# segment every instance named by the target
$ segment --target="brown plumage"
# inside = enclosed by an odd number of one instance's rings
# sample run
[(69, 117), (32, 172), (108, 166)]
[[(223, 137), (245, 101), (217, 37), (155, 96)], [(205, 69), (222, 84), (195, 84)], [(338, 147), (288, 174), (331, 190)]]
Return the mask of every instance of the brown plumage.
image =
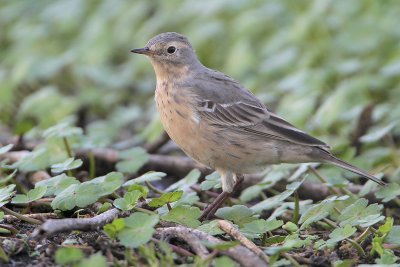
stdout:
[(194, 159), (218, 171), (221, 175), (223, 191), (231, 192), (237, 175), (255, 172), (270, 164), (316, 162), (330, 163), (372, 180), (380, 184), (385, 184), (375, 177), (337, 158), (330, 153), (328, 145), (302, 131), (269, 110), (250, 92), (233, 79), (222, 73), (205, 67), (198, 60), (194, 50), (186, 37), (176, 33), (163, 33), (151, 39), (144, 48), (132, 50), (133, 52), (147, 55), (150, 59), (155, 71), (157, 79), (157, 87), (155, 97), (159, 113), (165, 129), (169, 135), (185, 153)]

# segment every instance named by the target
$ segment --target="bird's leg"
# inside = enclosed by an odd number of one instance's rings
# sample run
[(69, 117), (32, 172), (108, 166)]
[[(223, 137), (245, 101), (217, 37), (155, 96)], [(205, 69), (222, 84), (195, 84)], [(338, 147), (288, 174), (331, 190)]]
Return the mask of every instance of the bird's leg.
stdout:
[(238, 189), (243, 180), (243, 175), (237, 175), (236, 181), (232, 191), (231, 193), (224, 191), (219, 195), (215, 199), (215, 200), (204, 209), (200, 218), (200, 220), (204, 220), (209, 219), (213, 217), (218, 208), (220, 208), (229, 196)]

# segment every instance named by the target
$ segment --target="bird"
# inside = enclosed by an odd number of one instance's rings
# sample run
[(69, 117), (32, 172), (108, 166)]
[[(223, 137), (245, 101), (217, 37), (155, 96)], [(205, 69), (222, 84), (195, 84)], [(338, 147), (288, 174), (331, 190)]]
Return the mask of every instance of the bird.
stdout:
[(191, 158), (215, 170), (220, 174), (222, 186), (222, 193), (204, 210), (201, 218), (211, 218), (216, 211), (243, 180), (243, 175), (258, 172), (270, 165), (284, 163), (302, 163), (315, 162), (332, 164), (371, 180), (381, 185), (386, 185), (383, 181), (361, 169), (350, 164), (333, 155), (330, 151), (330, 147), (324, 142), (304, 132), (270, 110), (252, 93), (238, 82), (229, 76), (219, 71), (208, 68), (200, 62), (192, 45), (184, 35), (174, 32), (166, 32), (157, 35), (149, 40), (143, 48), (133, 49), (131, 53), (142, 54), (149, 58), (155, 72), (156, 80), (155, 100), (162, 124), (169, 137)]

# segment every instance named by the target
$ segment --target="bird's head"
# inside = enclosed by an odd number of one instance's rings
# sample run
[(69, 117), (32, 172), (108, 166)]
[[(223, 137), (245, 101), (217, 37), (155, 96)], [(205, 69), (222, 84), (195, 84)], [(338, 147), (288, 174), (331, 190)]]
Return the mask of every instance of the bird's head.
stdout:
[(171, 68), (176, 67), (180, 68), (189, 66), (197, 64), (198, 60), (194, 50), (192, 46), (186, 37), (180, 34), (173, 32), (166, 32), (158, 35), (149, 40), (145, 47), (131, 50), (131, 52), (148, 56), (151, 60), (152, 63), (155, 68)]

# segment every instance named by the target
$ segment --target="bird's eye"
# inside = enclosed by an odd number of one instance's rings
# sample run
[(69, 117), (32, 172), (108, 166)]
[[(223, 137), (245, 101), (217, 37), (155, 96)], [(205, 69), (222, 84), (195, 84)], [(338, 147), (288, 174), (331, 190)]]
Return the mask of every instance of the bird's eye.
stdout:
[(176, 51), (176, 47), (174, 46), (170, 46), (167, 48), (167, 52), (170, 54), (172, 54)]

